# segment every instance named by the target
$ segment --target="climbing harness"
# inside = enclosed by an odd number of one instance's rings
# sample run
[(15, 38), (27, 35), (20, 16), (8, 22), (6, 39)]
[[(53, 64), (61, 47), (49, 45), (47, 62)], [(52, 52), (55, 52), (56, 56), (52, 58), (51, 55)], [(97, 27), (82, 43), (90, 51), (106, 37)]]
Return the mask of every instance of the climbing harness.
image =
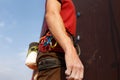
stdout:
[(57, 46), (57, 42), (55, 41), (54, 45), (52, 40), (54, 39), (51, 33), (48, 31), (45, 36), (41, 37), (40, 40), (39, 45), (40, 43), (39, 47), (41, 52), (45, 52), (49, 51), (53, 49)]

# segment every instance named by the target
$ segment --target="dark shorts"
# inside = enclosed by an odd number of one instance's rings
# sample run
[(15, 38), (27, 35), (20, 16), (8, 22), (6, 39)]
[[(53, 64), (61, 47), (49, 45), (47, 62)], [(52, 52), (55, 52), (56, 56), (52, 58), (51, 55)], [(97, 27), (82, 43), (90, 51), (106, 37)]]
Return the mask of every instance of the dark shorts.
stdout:
[[(54, 52), (49, 52), (45, 53), (39, 53), (37, 58), (38, 70), (39, 70), (37, 80), (66, 80), (65, 71), (66, 70), (64, 57), (64, 53)], [(48, 60), (51, 59), (50, 61)], [(54, 60), (55, 58), (55, 62)]]
[(56, 68), (45, 70), (39, 72), (38, 75), (37, 80), (66, 80), (65, 77), (66, 79), (65, 74), (65, 68), (61, 67), (57, 67), (59, 68)]

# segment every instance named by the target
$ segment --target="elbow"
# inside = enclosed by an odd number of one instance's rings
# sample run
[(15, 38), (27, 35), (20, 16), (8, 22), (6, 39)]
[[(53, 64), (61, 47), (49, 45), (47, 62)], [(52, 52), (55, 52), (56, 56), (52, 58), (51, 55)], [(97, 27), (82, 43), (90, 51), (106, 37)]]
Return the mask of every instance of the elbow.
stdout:
[(49, 24), (48, 28), (50, 29), (51, 28), (51, 24), (53, 24), (54, 13), (47, 12), (45, 15), (45, 19), (48, 26)]
[(47, 19), (53, 16), (55, 14), (52, 12), (46, 12), (45, 17), (45, 19)]
[(46, 12), (45, 17), (45, 18), (47, 21), (50, 20), (53, 16), (54, 18), (54, 13), (52, 12)]
[(46, 21), (49, 22), (50, 20), (50, 22), (57, 18), (57, 16), (60, 14), (58, 12), (52, 11), (48, 11), (50, 12), (46, 12), (45, 17)]
[(45, 19), (47, 22), (53, 17), (53, 13), (47, 12), (45, 15)]
[(58, 13), (53, 11), (54, 12), (46, 12), (45, 17), (45, 19), (48, 26), (49, 24), (48, 28), (50, 29), (54, 27), (53, 24), (59, 19), (57, 19), (59, 14)]

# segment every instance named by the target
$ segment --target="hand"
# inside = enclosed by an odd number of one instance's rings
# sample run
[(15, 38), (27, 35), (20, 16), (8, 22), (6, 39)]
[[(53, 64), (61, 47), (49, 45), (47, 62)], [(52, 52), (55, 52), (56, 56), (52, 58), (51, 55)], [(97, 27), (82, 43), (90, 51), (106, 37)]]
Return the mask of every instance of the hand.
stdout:
[(65, 58), (67, 70), (66, 69), (65, 73), (67, 76), (67, 78), (66, 76), (67, 80), (82, 80), (83, 79), (84, 69), (83, 65), (76, 52), (75, 48), (73, 46), (73, 48), (68, 50), (68, 51), (65, 52)]

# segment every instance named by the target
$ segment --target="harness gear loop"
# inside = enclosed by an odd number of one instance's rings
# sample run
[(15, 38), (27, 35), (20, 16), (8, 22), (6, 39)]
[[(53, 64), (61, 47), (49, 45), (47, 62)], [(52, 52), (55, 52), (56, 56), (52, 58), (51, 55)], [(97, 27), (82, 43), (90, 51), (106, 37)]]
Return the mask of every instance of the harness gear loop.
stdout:
[(55, 48), (57, 46), (57, 42), (55, 42), (54, 46), (51, 41), (50, 43), (50, 46), (51, 48)]

